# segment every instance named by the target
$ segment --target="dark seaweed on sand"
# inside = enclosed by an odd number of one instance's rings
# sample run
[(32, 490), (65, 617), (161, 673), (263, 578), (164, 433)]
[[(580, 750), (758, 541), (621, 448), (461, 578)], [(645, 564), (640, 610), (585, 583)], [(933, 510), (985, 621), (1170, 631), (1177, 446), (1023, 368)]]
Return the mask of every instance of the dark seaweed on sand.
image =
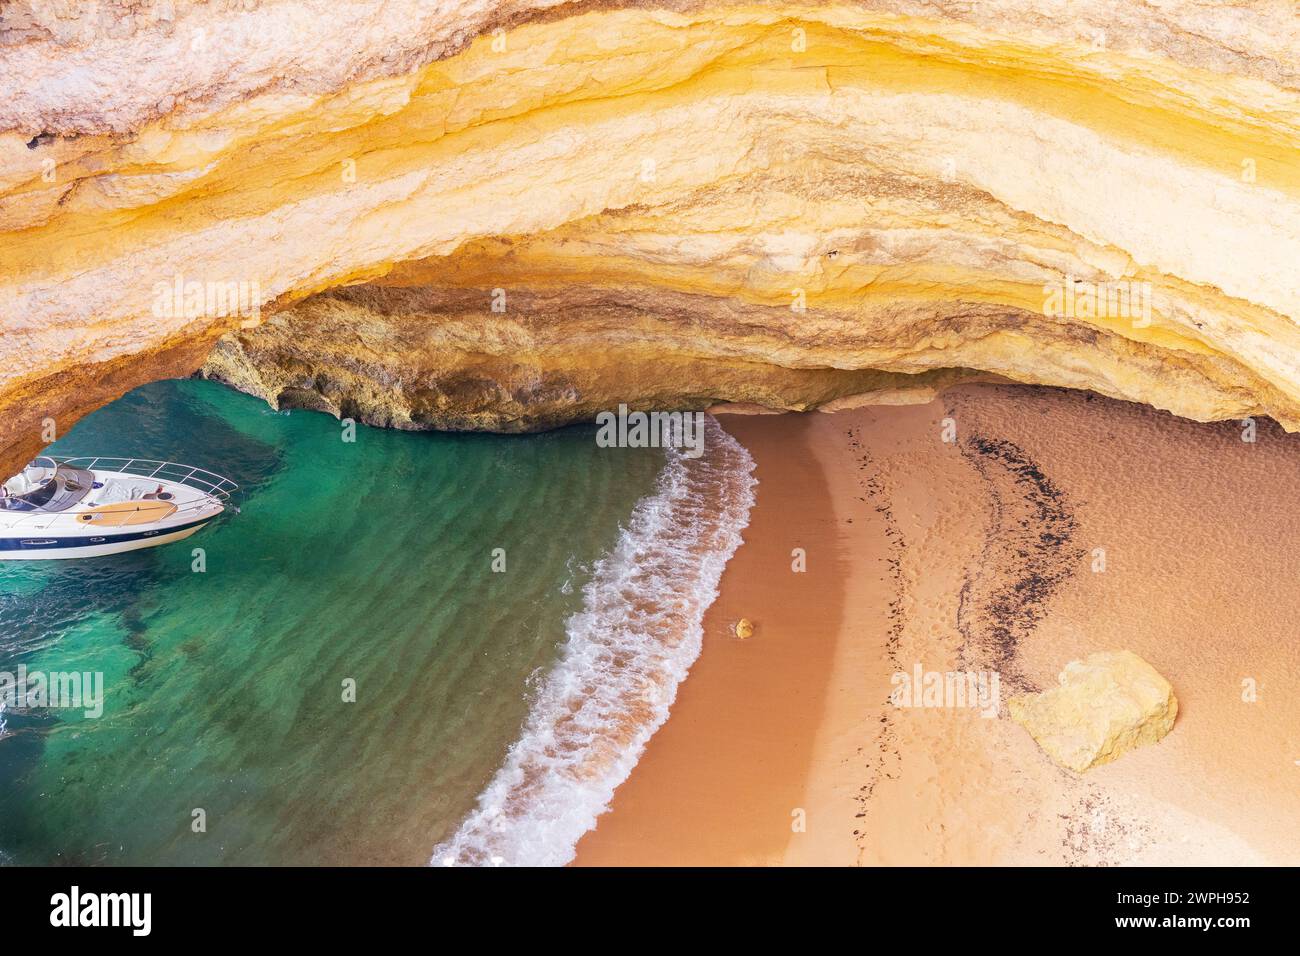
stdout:
[(1021, 671), (1017, 650), (1045, 616), (1047, 602), (1076, 571), (1085, 551), (1072, 542), (1078, 527), (1067, 496), (1020, 447), (1010, 441), (975, 435), (966, 439), (960, 450), (987, 483), (991, 522), (978, 564), (967, 573), (960, 597), (957, 626), (963, 637), (963, 659), (967, 668), (998, 670), (1004, 686), (1013, 690), (1037, 690)]

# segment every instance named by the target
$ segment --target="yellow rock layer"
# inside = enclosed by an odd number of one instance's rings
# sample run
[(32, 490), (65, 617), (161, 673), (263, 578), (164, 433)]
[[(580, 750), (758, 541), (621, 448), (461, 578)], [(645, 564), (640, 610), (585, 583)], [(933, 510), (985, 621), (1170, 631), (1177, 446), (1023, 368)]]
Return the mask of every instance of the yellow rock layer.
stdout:
[[(45, 418), (66, 429), (76, 417), (139, 382), (194, 370), (217, 336), (263, 317), (167, 307), (175, 283), (254, 283), (263, 312), (283, 314), (224, 343), (208, 369), (276, 401), (282, 392), (336, 410), (351, 401), (405, 426), (540, 427), (615, 400), (695, 405), (724, 400), (803, 408), (912, 381), (922, 387), (983, 372), (1019, 381), (1086, 387), (1203, 420), (1264, 414), (1300, 428), (1300, 101), (1286, 5), (1254, 3), (1236, 19), (1192, 1), (1160, 10), (1118, 3), (1112, 36), (1080, 34), (1078, 22), (1099, 22), (1101, 3), (1018, 22), (1000, 2), (976, 16), (942, 4), (921, 17), (909, 3), (817, 6), (695, 4), (682, 10), (594, 9), (483, 35), (454, 55), (403, 72), (234, 90), (225, 85), (207, 110), (177, 103), (156, 118), (133, 104), (72, 136), (54, 105), (28, 101), (0, 142), (0, 472), (38, 448)], [(1063, 290), (1120, 288), (1141, 290), (1147, 308), (1100, 315)], [(58, 135), (32, 138), (31, 117), (45, 109)], [(419, 340), (420, 362), (383, 344)], [(326, 291), (361, 282), (375, 285), (350, 297)], [(477, 3), (465, 22), (488, 24), (491, 11)], [(457, 370), (484, 387), (457, 392)], [(347, 331), (365, 326), (377, 351)], [(526, 381), (550, 404), (535, 408)]]

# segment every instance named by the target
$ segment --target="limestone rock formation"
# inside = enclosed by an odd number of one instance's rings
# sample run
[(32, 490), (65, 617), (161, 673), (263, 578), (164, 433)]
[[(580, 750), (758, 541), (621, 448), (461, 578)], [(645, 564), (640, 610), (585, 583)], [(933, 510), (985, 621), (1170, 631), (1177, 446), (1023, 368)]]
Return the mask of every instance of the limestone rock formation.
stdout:
[(1172, 729), (1179, 706), (1170, 683), (1149, 664), (1131, 651), (1094, 653), (1082, 661), (1069, 662), (1059, 676), (1060, 686), (1039, 693), (1013, 696), (1007, 703), (1011, 718), (1025, 727), (1047, 754), (1059, 765), (1079, 773), (1115, 759), (1132, 749), (1159, 741)]
[(705, 316), (681, 296), (628, 296), (616, 290), (577, 296), (565, 291), (515, 293), (510, 300), (515, 312), (499, 315), (482, 310), (477, 293), (364, 285), (324, 293), (271, 318), (255, 329), (232, 332), (218, 343), (200, 372), (280, 407), (304, 407), (382, 427), (528, 432), (584, 420), (624, 402), (633, 410), (665, 409), (703, 410), (722, 400), (795, 411), (824, 406), (847, 396), (904, 395), (924, 401), (952, 383), (996, 378), (973, 369), (940, 369), (911, 375), (874, 369), (790, 368), (761, 361), (761, 346), (754, 346), (753, 357), (738, 357), (725, 347), (738, 334), (720, 322), (716, 334), (701, 333)]
[(94, 4), (15, 2), (0, 17), (0, 469), (6, 475), (43, 444), (49, 419), (63, 432), (81, 415), (146, 380), (194, 373), (225, 334), (206, 371), (267, 398), (399, 426), (530, 430), (584, 417), (613, 403), (696, 408), (724, 400), (793, 409), (936, 388), (977, 377), (1088, 388), (1202, 420), (1264, 415), (1300, 428), (1300, 21), (1284, 0), (1232, 2), (865, 0), (823, 3), (557, 3), (552, 0), (102, 0)]

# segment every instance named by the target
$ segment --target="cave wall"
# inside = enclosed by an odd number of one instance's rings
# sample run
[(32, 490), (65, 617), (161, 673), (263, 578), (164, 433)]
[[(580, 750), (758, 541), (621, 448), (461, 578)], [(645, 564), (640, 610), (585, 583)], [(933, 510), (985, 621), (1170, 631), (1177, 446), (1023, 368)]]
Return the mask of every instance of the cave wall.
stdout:
[[(1087, 388), (1204, 420), (1266, 415), (1300, 428), (1300, 25), (1287, 2), (1064, 2), (602, 5), (411, 0), (390, 3), (10, 3), (0, 31), (0, 469), (9, 474), (42, 444), (47, 419), (62, 433), (81, 415), (140, 383), (199, 369), (264, 397), (397, 426), (529, 430), (583, 417), (612, 404), (699, 407), (730, 401), (797, 409), (932, 390), (979, 377)], [(232, 309), (225, 288), (256, 302)]]

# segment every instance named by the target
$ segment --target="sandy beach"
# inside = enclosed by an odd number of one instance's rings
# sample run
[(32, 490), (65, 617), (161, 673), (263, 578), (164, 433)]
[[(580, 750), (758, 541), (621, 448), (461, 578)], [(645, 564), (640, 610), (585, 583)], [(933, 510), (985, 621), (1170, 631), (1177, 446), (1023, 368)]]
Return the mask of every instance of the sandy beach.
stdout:
[[(721, 417), (757, 460), (758, 504), (705, 623), (704, 648), (664, 725), (598, 825), (579, 843), (576, 865), (771, 864), (1300, 864), (1300, 646), (1290, 619), (1299, 600), (1300, 439), (1261, 419), (1250, 442), (1240, 423), (1196, 424), (1150, 409), (1074, 391), (970, 384), (925, 405), (859, 408), (827, 414)], [(1173, 684), (1181, 708), (1174, 730), (1164, 740), (1081, 775), (1060, 769), (1005, 712), (1008, 695), (1052, 686), (1066, 661), (1118, 648), (1141, 654)], [(960, 707), (899, 709), (889, 703), (892, 675), (916, 669), (1000, 674), (1002, 707), (995, 718)], [(755, 635), (742, 642), (731, 630), (740, 616), (755, 621)]]

